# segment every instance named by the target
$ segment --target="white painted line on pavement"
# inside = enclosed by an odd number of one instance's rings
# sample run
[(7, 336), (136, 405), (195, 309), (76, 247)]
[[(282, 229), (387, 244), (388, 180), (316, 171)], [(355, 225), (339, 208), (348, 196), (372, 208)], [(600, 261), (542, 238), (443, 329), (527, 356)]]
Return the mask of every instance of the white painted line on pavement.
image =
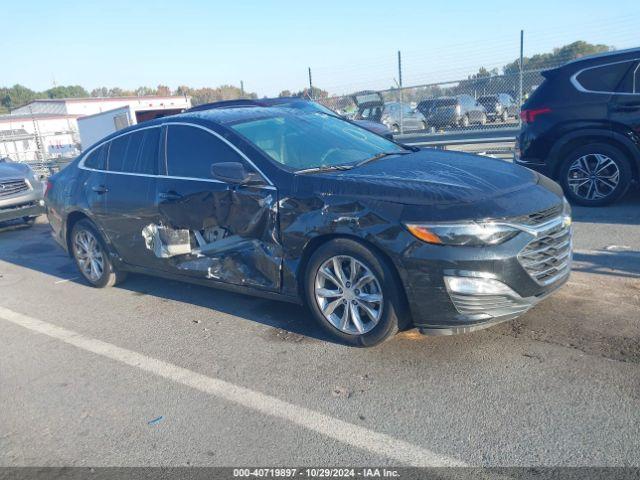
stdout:
[(54, 282), (54, 284), (60, 284), (75, 280), (79, 278), (79, 277), (76, 276), (71, 278), (59, 280)]
[(299, 426), (359, 449), (368, 451), (413, 466), (467, 466), (464, 462), (448, 456), (442, 455), (413, 444), (330, 416), (223, 380), (203, 375), (164, 361), (137, 353), (28, 316), (0, 307), (0, 318), (35, 332), (57, 339), (81, 349), (139, 369), (261, 413), (285, 420)]

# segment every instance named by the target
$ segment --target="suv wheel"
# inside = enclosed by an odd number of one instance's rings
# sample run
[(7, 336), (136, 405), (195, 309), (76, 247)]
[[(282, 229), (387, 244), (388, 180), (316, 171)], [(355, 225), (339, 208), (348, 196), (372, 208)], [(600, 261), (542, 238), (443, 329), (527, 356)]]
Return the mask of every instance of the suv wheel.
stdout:
[(502, 122), (506, 123), (509, 119), (509, 115), (507, 109), (503, 110), (503, 111), (501, 116)]
[(619, 199), (627, 190), (631, 181), (631, 172), (628, 160), (623, 152), (613, 146), (602, 143), (592, 143), (576, 149), (565, 158), (560, 171), (560, 181), (567, 196), (575, 203), (587, 206), (602, 206), (607, 205)]
[(349, 239), (335, 239), (321, 246), (311, 257), (305, 275), (305, 292), (308, 305), (319, 324), (335, 338), (353, 346), (367, 347), (376, 345), (394, 336), (404, 323), (404, 298), (394, 274), (391, 268), (386, 261), (360, 243)]
[(465, 115), (461, 118), (460, 122), (460, 126), (463, 127), (469, 127), (470, 123), (469, 118), (467, 115)]
[(103, 239), (93, 224), (88, 220), (81, 220), (74, 225), (71, 235), (71, 246), (74, 259), (79, 270), (83, 277), (93, 286), (97, 288), (110, 287), (125, 279), (126, 273), (116, 270), (108, 255)]

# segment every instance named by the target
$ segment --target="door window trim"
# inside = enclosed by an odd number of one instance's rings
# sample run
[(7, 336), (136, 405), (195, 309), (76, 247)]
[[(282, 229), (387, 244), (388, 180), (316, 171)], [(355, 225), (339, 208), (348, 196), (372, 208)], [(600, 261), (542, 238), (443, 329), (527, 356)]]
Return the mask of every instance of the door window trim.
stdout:
[(217, 138), (230, 147), (257, 172), (259, 173), (269, 186), (274, 186), (270, 180), (254, 162), (250, 160), (247, 156), (234, 145), (221, 135), (207, 127), (198, 124), (187, 122), (167, 122), (162, 124), (167, 127), (167, 138), (165, 138), (164, 159), (165, 171), (167, 175), (158, 175), (161, 177), (179, 179), (209, 181), (214, 180), (221, 183), (227, 183), (213, 179), (207, 179), (196, 177), (185, 177), (168, 175), (169, 169), (168, 170), (166, 142), (168, 137), (168, 130), (171, 125), (179, 125), (198, 128), (207, 132)]
[(640, 58), (632, 58), (634, 59), (629, 59), (592, 66), (581, 69), (576, 72), (570, 77), (570, 81), (577, 90), (583, 93), (590, 93), (610, 95), (640, 95), (640, 91), (635, 91), (635, 76), (634, 79), (634, 92), (624, 92), (592, 90), (587, 89), (581, 85), (577, 77), (583, 72), (597, 68), (601, 68), (617, 64), (639, 62), (634, 70), (634, 75), (640, 66)]
[[(204, 126), (188, 122), (166, 122), (159, 125), (141, 127), (134, 130), (122, 133), (97, 144), (82, 154), (82, 158), (78, 164), (78, 168), (84, 170), (110, 174), (157, 178), (166, 178), (180, 180), (204, 181), (205, 182), (227, 184), (221, 180), (192, 177), (173, 176), (165, 174), (148, 174), (129, 172), (119, 172), (93, 168), (85, 166), (84, 162), (91, 153), (104, 145), (109, 144), (106, 148), (109, 148), (111, 142), (121, 137), (140, 131), (150, 129), (167, 127), (164, 131), (167, 136), (169, 125), (181, 125), (199, 128), (208, 132), (221, 140), (233, 149), (237, 153), (251, 166), (258, 172), (267, 183), (267, 187), (274, 187), (274, 185), (268, 177), (242, 152), (233, 144), (216, 132)], [(164, 159), (160, 157), (166, 173), (168, 173), (166, 153), (166, 138), (164, 138), (164, 154)]]

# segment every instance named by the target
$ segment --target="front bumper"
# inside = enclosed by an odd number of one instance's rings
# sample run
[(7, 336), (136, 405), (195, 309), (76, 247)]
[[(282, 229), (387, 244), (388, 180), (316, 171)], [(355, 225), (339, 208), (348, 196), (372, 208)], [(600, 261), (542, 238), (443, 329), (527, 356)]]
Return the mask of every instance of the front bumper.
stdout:
[[(468, 247), (435, 245), (419, 242), (408, 249), (411, 253), (403, 258), (402, 265), (406, 292), (415, 326), (424, 334), (447, 335), (470, 332), (519, 317), (563, 285), (569, 278), (571, 266), (571, 228), (558, 217), (544, 223), (528, 232), (524, 231), (505, 243), (490, 247)], [(500, 288), (484, 288), (472, 289), (451, 287), (450, 278), (492, 285)]]
[(41, 201), (33, 201), (29, 202), (21, 203), (5, 207), (0, 207), (0, 222), (4, 222), (17, 219), (24, 217), (35, 217), (45, 213), (45, 208)]

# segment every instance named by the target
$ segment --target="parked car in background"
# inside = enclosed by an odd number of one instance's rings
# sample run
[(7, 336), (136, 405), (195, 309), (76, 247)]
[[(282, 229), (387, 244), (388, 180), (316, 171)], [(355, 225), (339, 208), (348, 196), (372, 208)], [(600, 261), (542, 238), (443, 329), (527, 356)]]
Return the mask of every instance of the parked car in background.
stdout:
[(35, 175), (31, 168), (27, 164), (14, 162), (4, 157), (0, 162), (0, 223), (12, 220), (22, 219), (26, 224), (32, 224), (37, 216), (44, 213), (43, 190), (43, 184)]
[(521, 112), (522, 126), (517, 140), (515, 160), (518, 164), (526, 166), (558, 180), (570, 200), (581, 205), (598, 206), (609, 204), (622, 197), (632, 183), (640, 181), (640, 48), (581, 58), (554, 69), (541, 73), (545, 79), (524, 104)]
[(473, 124), (485, 125), (487, 121), (487, 116), (485, 108), (480, 104), (470, 95), (463, 94), (453, 97), (440, 97), (428, 102), (423, 101), (418, 104), (418, 108), (425, 117), (427, 125), (437, 128), (456, 127), (467, 127)]
[(374, 121), (365, 119), (352, 119), (340, 114), (317, 102), (298, 97), (277, 97), (279, 98), (247, 99), (243, 99), (224, 101), (200, 105), (191, 108), (189, 111), (200, 111), (215, 108), (230, 108), (236, 106), (246, 106), (250, 105), (261, 106), (280, 106), (310, 111), (317, 111), (335, 115), (350, 121), (372, 132), (391, 140), (393, 139), (393, 132), (384, 124), (378, 121)]
[(357, 346), (373, 346), (412, 326), (430, 334), (465, 333), (517, 317), (568, 280), (571, 261), (571, 215), (559, 186), (547, 178), (504, 161), (460, 153), (401, 146), (334, 115), (315, 110), (247, 105), (233, 108), (211, 108), (158, 119), (117, 132), (89, 148), (69, 166), (51, 178), (46, 198), (48, 216), (55, 240), (72, 255), (84, 279), (95, 287), (112, 286), (131, 270), (260, 296), (307, 304), (316, 321), (336, 339)]
[(427, 130), (427, 124), (424, 116), (416, 109), (407, 104), (396, 102), (385, 102), (381, 121), (394, 133), (400, 133), (402, 124), (402, 131), (421, 130)]
[(504, 93), (500, 93), (496, 95), (485, 95), (478, 97), (477, 101), (485, 108), (486, 114), (488, 119), (495, 122), (498, 121), (506, 122), (511, 118), (518, 119), (519, 109), (517, 104), (511, 96), (511, 95)]

